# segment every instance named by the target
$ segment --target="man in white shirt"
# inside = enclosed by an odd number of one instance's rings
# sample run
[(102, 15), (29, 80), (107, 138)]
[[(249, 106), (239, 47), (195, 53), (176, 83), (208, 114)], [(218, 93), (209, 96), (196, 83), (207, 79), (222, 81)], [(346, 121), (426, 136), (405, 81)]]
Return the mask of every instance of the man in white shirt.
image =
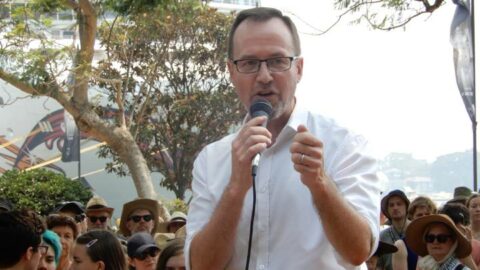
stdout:
[(250, 219), (252, 208), (252, 188), (251, 161), (258, 152), (262, 154), (256, 177), (257, 203), (251, 251), (250, 269), (357, 269), (376, 249), (379, 227), (380, 199), (375, 160), (365, 153), (366, 142), (362, 137), (354, 135), (330, 120), (302, 109), (295, 99), (296, 86), (302, 77), (303, 65), (298, 34), (294, 24), (278, 10), (269, 8), (255, 8), (239, 12), (230, 32), (228, 70), (240, 100), (247, 109), (258, 99), (266, 99), (272, 104), (273, 112), (265, 129), (261, 124), (267, 121), (266, 117), (247, 118), (239, 131), (205, 147), (196, 159), (193, 172), (193, 196), (188, 215), (185, 255), (188, 269), (245, 269), (248, 245)]

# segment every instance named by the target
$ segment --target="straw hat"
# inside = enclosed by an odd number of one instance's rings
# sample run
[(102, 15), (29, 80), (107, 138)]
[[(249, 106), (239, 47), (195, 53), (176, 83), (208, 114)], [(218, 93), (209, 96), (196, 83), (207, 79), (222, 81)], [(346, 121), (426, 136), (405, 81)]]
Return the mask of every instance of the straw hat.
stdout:
[(154, 239), (158, 247), (162, 250), (163, 250), (168, 243), (170, 241), (176, 238), (175, 234), (171, 233), (157, 233), (154, 235)]
[(458, 258), (462, 258), (466, 257), (471, 254), (472, 248), (470, 243), (467, 239), (457, 228), (451, 219), (447, 215), (441, 214), (434, 214), (421, 217), (414, 220), (410, 223), (406, 230), (406, 243), (414, 252), (420, 256), (424, 256), (428, 255), (426, 244), (424, 238), (425, 231), (430, 224), (435, 223), (440, 223), (444, 224), (451, 229), (454, 233), (458, 242), (458, 245), (455, 252)]
[(187, 221), (187, 215), (184, 213), (179, 211), (175, 211), (171, 216), (170, 220), (169, 221), (161, 222), (158, 227), (158, 232), (168, 232), (168, 226), (172, 223), (178, 222), (181, 223), (186, 223)]
[(391, 197), (397, 196), (399, 197), (405, 202), (406, 206), (406, 210), (408, 209), (410, 202), (409, 200), (403, 191), (396, 189), (398, 190), (393, 190), (386, 195), (386, 196), (382, 198), (381, 203), (381, 210), (384, 215), (388, 218), (390, 219), (390, 217), (388, 213), (388, 202)]
[(154, 223), (154, 227), (152, 233), (156, 232), (159, 224), (158, 220), (159, 214), (159, 203), (155, 200), (143, 198), (139, 198), (132, 201), (125, 203), (123, 206), (120, 222), (120, 232), (125, 236), (130, 236), (131, 234), (130, 230), (127, 227), (127, 220), (131, 213), (138, 209), (146, 209), (152, 214)]
[(98, 196), (93, 196), (88, 202), (86, 206), (86, 214), (89, 215), (90, 213), (103, 212), (108, 212), (111, 218), (114, 208), (108, 207), (108, 205), (104, 199)]

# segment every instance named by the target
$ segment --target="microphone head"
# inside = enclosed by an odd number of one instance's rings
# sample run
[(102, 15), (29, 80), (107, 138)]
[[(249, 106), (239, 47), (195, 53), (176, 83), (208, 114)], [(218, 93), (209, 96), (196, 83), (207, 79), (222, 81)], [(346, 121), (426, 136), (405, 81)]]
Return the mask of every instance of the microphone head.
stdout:
[(253, 118), (261, 116), (267, 116), (267, 118), (270, 118), (272, 114), (273, 110), (271, 103), (268, 100), (264, 99), (258, 99), (254, 101), (254, 102), (251, 106), (249, 112), (250, 112), (250, 116)]

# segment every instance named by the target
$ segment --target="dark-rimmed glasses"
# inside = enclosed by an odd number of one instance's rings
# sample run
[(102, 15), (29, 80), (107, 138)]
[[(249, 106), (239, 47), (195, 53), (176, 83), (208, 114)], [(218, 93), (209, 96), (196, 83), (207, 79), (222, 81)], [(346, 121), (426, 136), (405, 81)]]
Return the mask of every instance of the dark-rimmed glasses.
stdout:
[(434, 243), (435, 239), (436, 239), (438, 243), (446, 243), (451, 237), (452, 239), (452, 235), (444, 234), (437, 234), (439, 235), (432, 234), (429, 234), (425, 235), (425, 242), (428, 243)]
[(96, 223), (98, 219), (101, 223), (107, 222), (106, 221), (108, 217), (104, 216), (98, 216), (100, 217), (94, 216), (90, 216), (88, 217), (91, 223)]
[(273, 58), (261, 59), (244, 59), (232, 60), (233, 64), (235, 64), (237, 71), (241, 73), (255, 73), (259, 71), (261, 66), (261, 62), (265, 62), (269, 71), (272, 72), (282, 72), (290, 69), (291, 67), (292, 61), (298, 59), (298, 57), (271, 57)]
[(86, 215), (82, 213), (82, 214), (75, 215), (74, 218), (77, 223), (79, 223), (83, 221), (85, 219)]
[(133, 215), (128, 218), (128, 220), (132, 220), (136, 223), (140, 222), (142, 218), (145, 222), (148, 222), (152, 220), (153, 219), (152, 215), (142, 215), (144, 216), (137, 215)]
[(160, 250), (155, 248), (151, 248), (146, 250), (137, 256), (135, 256), (136, 259), (144, 261), (142, 260), (144, 260), (149, 256), (154, 258), (155, 257), (158, 255)]

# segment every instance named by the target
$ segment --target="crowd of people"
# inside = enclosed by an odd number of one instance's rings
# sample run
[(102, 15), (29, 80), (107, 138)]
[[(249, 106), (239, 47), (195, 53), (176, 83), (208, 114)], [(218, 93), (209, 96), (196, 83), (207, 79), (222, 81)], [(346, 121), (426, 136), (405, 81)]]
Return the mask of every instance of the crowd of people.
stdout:
[(380, 233), (380, 243), (374, 255), (369, 258), (367, 265), (369, 270), (428, 270), (443, 269), (447, 270), (480, 269), (480, 195), (472, 192), (468, 187), (456, 187), (454, 193), (454, 197), (437, 208), (436, 204), (428, 196), (419, 196), (410, 201), (402, 190), (394, 190), (385, 195), (381, 201), (382, 221), (383, 228)]
[(93, 196), (84, 207), (82, 203), (74, 201), (62, 202), (48, 216), (42, 216), (29, 209), (17, 209), (6, 199), (0, 200), (0, 269), (57, 270), (96, 270), (100, 269), (115, 270), (135, 269), (140, 270), (180, 270), (185, 269), (185, 261), (183, 255), (183, 249), (186, 235), (185, 228), (187, 217), (185, 213), (175, 212), (169, 215), (170, 219), (164, 222), (161, 211), (165, 211), (156, 200), (148, 199), (137, 199), (124, 203), (119, 224), (119, 230), (115, 230), (116, 226), (112, 222), (113, 208), (108, 206), (107, 202), (99, 196)]

